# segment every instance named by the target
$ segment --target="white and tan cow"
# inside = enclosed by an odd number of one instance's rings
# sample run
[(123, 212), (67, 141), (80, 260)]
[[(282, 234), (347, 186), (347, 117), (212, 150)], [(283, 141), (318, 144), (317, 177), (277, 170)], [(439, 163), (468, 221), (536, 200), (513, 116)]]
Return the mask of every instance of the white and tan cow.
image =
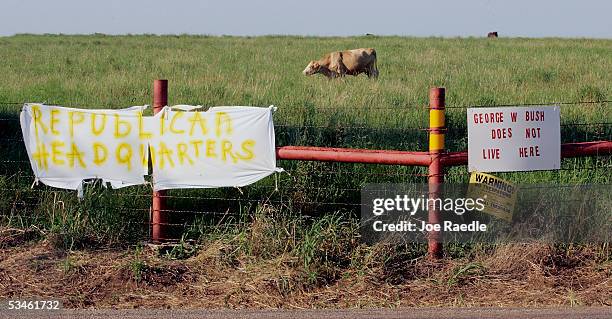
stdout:
[(303, 72), (304, 75), (311, 75), (320, 73), (330, 78), (342, 77), (346, 75), (351, 75), (356, 76), (364, 72), (369, 77), (377, 78), (379, 73), (377, 66), (377, 62), (376, 51), (371, 48), (362, 48), (344, 51), (338, 51), (329, 53), (319, 60), (310, 62)]

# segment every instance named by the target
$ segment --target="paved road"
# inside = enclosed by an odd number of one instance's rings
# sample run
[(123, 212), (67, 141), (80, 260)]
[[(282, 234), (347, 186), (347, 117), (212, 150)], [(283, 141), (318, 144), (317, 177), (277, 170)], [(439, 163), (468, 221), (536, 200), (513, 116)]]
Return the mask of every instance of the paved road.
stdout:
[(357, 310), (244, 310), (237, 311), (227, 310), (95, 310), (67, 310), (52, 312), (22, 311), (0, 311), (0, 318), (102, 318), (106, 319), (123, 318), (183, 318), (187, 319), (204, 318), (222, 319), (245, 318), (254, 318), (258, 319), (267, 318), (318, 318), (333, 319), (406, 318), (411, 319), (422, 318), (426, 319), (449, 318), (461, 319), (472, 318), (514, 318), (522, 319), (526, 318), (551, 319), (561, 318), (566, 319), (588, 318), (603, 319), (612, 319), (612, 307), (607, 308), (559, 308), (537, 309), (501, 308), (442, 308), (438, 309), (430, 308), (407, 308), (395, 310), (383, 309)]

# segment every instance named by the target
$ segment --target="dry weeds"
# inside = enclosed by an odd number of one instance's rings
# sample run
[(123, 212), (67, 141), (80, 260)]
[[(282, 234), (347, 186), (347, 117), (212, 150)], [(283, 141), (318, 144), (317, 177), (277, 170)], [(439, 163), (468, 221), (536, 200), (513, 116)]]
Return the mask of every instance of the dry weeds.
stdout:
[(383, 262), (375, 256), (362, 268), (347, 267), (339, 278), (331, 282), (312, 281), (295, 257), (283, 255), (268, 259), (260, 259), (233, 253), (232, 248), (221, 242), (211, 242), (201, 247), (198, 254), (184, 260), (169, 260), (147, 248), (141, 251), (104, 249), (67, 251), (55, 248), (47, 239), (40, 242), (15, 240), (16, 235), (12, 233), (11, 245), (4, 245), (0, 250), (0, 298), (52, 297), (62, 299), (66, 307), (85, 308), (284, 308), (362, 308), (366, 307), (483, 306), (612, 306), (612, 263), (598, 256), (595, 250), (585, 246), (562, 250), (543, 244), (521, 244), (501, 246), (491, 253), (469, 258), (432, 261), (425, 258), (405, 259), (398, 258)]

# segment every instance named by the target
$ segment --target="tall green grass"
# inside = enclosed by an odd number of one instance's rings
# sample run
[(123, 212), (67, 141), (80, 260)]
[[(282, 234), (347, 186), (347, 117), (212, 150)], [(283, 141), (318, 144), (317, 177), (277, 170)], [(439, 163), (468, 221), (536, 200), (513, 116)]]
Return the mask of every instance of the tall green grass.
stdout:
[[(612, 89), (612, 40), (566, 39), (516, 39), (369, 37), (332, 38), (302, 37), (114, 36), (47, 36), (19, 35), (0, 39), (0, 119), (3, 135), (0, 139), (1, 164), (0, 169), (2, 224), (24, 227), (34, 225), (66, 234), (68, 238), (89, 238), (109, 242), (130, 242), (146, 236), (150, 188), (140, 187), (111, 191), (89, 186), (85, 201), (76, 201), (75, 194), (39, 186), (30, 189), (32, 178), (20, 137), (17, 119), (20, 106), (3, 102), (37, 102), (87, 108), (99, 107), (114, 108), (152, 103), (152, 80), (160, 78), (169, 79), (169, 104), (236, 105), (276, 105), (280, 109), (275, 115), (277, 145), (303, 145), (425, 151), (427, 147), (427, 95), (430, 87), (443, 85), (447, 90), (447, 106), (452, 107), (483, 105), (609, 100)], [(364, 183), (385, 182), (425, 182), (425, 168), (280, 161), (279, 165), (290, 173), (280, 175), (276, 191), (274, 176), (242, 190), (231, 189), (170, 191), (170, 196), (189, 197), (169, 199), (170, 210), (198, 212), (198, 224), (217, 228), (219, 216), (253, 214), (262, 203), (303, 215), (319, 216), (331, 212), (358, 212), (359, 189)], [(308, 62), (330, 51), (370, 46), (377, 50), (380, 78), (350, 77), (331, 81), (319, 76), (305, 77), (301, 72)], [(561, 105), (563, 142), (612, 140), (612, 125), (573, 125), (579, 123), (612, 123), (612, 106), (608, 103)], [(517, 183), (611, 183), (610, 157), (563, 160), (561, 171), (499, 174)], [(447, 112), (447, 146), (450, 151), (466, 150), (467, 145), (465, 109), (449, 108)], [(447, 169), (448, 182), (467, 182), (468, 176), (465, 166)], [(174, 212), (171, 222), (180, 225), (193, 224), (193, 214)], [(180, 237), (186, 228), (176, 225), (176, 236)]]

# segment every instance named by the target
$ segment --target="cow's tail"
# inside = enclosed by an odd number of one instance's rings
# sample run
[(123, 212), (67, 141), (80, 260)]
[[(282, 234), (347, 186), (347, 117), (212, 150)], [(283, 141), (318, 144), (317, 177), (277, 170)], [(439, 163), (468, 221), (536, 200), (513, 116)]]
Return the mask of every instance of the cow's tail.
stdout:
[(374, 58), (374, 64), (373, 62), (374, 70), (373, 75), (376, 79), (378, 77), (379, 73), (379, 71), (377, 65), (377, 57), (376, 50), (374, 49), (372, 49), (372, 53), (371, 53)]

